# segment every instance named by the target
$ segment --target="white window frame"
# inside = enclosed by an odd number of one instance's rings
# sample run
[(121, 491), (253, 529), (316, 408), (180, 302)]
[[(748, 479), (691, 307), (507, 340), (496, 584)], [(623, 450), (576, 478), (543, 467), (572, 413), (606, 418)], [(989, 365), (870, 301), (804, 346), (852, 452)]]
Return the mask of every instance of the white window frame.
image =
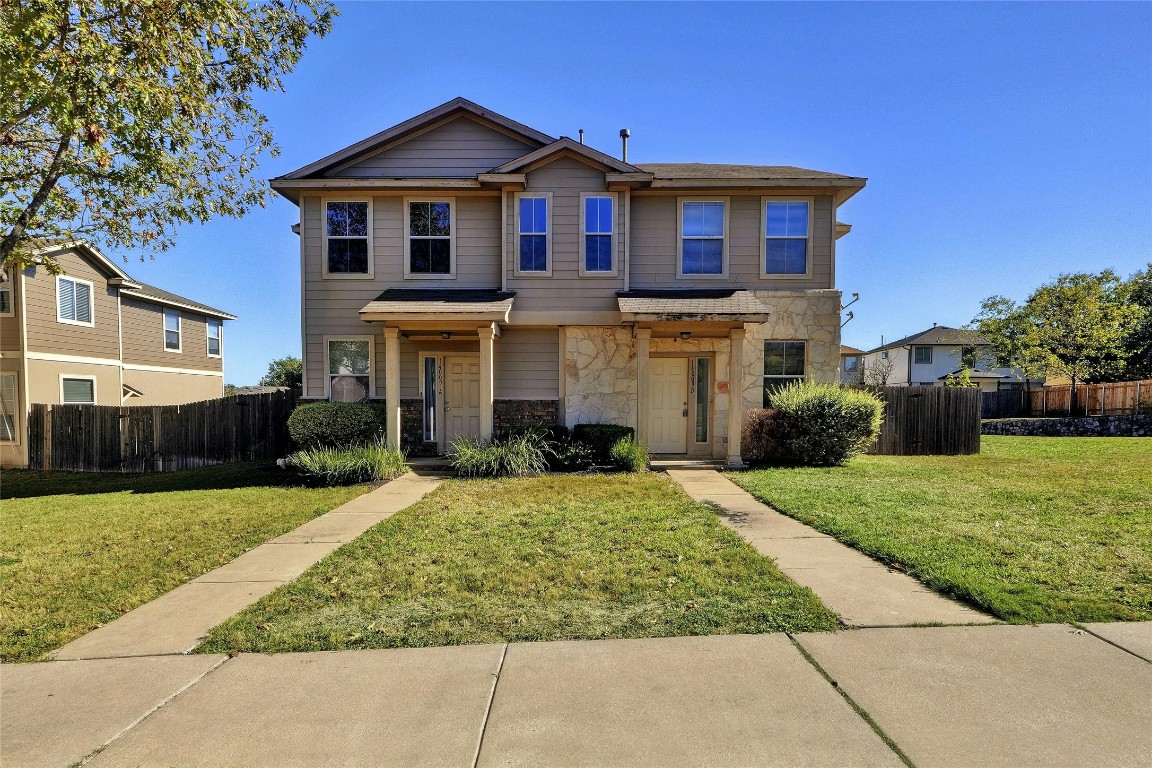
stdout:
[[(164, 307), (162, 311), (162, 348), (165, 352), (174, 353), (182, 353), (183, 330), (182, 327), (182, 313), (178, 310), (168, 307)], [(167, 344), (167, 332), (168, 334), (167, 321), (170, 313), (175, 315), (177, 319), (177, 329), (178, 347), (174, 349), (169, 348)]]
[[(421, 443), (429, 443), (442, 444), (443, 399), (444, 381), (444, 354), (438, 353), (420, 352), (418, 356), (418, 366), (419, 394), (421, 402)], [(432, 430), (433, 439), (429, 441), (425, 437), (427, 424), (425, 422), (426, 413), (425, 406), (426, 393), (425, 370), (427, 359), (434, 359), (436, 368), (435, 381), (437, 400), (437, 408)]]
[(10, 440), (0, 437), (0, 443), (11, 445), (17, 445), (21, 443), (21, 405), (19, 389), (19, 378), (17, 372), (13, 371), (4, 371), (0, 373), (0, 381), (10, 378), (12, 379), (12, 388), (13, 398), (11, 415), (13, 426), (12, 432), (14, 439)]
[(331, 401), (331, 381), (333, 374), (330, 373), (330, 342), (363, 341), (368, 342), (369, 358), (369, 400), (379, 399), (376, 392), (376, 371), (375, 348), (375, 337), (371, 335), (337, 335), (337, 336), (323, 336), (324, 353), (325, 399)]
[[(814, 221), (815, 197), (806, 197), (762, 196), (760, 204), (760, 258), (759, 275), (760, 279), (783, 280), (801, 280), (810, 279), (812, 275)], [(805, 263), (806, 269), (804, 273), (770, 273), (766, 271), (767, 241), (767, 206), (769, 202), (776, 203), (803, 202), (808, 204), (808, 234), (803, 238), (807, 242)], [(774, 237), (772, 239), (803, 239), (798, 237)]]
[[(913, 355), (913, 364), (918, 365), (932, 365), (934, 356), (933, 347), (929, 345), (914, 345), (912, 353)], [(928, 350), (927, 360), (923, 361), (916, 359), (920, 350)]]
[[(61, 404), (95, 404), (99, 403), (97, 377), (93, 375), (86, 375), (61, 373), (59, 376), (59, 391)], [(64, 399), (64, 384), (65, 380), (88, 380), (92, 382), (93, 399), (90, 403), (86, 402), (69, 402)]]
[[(553, 276), (553, 215), (554, 211), (553, 202), (553, 194), (549, 192), (536, 192), (524, 191), (516, 194), (514, 204), (514, 275), (518, 277), (535, 278)], [(546, 241), (546, 269), (541, 271), (521, 271), (520, 244), (521, 234), (536, 235), (540, 233), (521, 233), (520, 203), (521, 199), (545, 199), (547, 208), (545, 237)]]
[[(374, 279), (374, 262), (373, 231), (374, 211), (373, 198), (366, 196), (326, 196), (320, 198), (320, 230), (322, 245), (321, 263), (322, 271), (322, 279), (341, 280), (363, 280)], [(329, 272), (329, 236), (327, 232), (327, 207), (328, 203), (367, 203), (367, 273), (337, 273)]]
[[(86, 327), (94, 327), (95, 315), (95, 292), (93, 282), (72, 276), (64, 275), (58, 275), (56, 278), (56, 297), (57, 321), (61, 323)], [(86, 285), (89, 291), (89, 321), (87, 322), (65, 318), (61, 316), (60, 287), (62, 281), (69, 280), (74, 283)]]
[[(615, 278), (619, 276), (619, 264), (620, 260), (618, 251), (619, 237), (619, 197), (617, 193), (605, 192), (586, 192), (581, 194), (580, 199), (579, 229), (580, 235), (578, 255), (579, 276), (593, 278)], [(612, 269), (604, 271), (590, 271), (586, 269), (586, 238), (590, 235), (603, 234), (605, 233), (588, 233), (586, 227), (586, 200), (591, 199), (607, 198), (612, 201), (611, 249)]]
[[(762, 393), (765, 385), (769, 379), (781, 381), (793, 381), (798, 380), (803, 381), (807, 379), (809, 375), (809, 348), (807, 339), (764, 339), (761, 348), (762, 359), (761, 362), (761, 369), (763, 369), (763, 362), (764, 346), (770, 343), (780, 343), (784, 344), (793, 343), (798, 343), (803, 345), (804, 349), (803, 358), (804, 364), (803, 369), (803, 373), (799, 375), (789, 374), (762, 374), (762, 380), (764, 383), (761, 387)], [(768, 407), (765, 402), (763, 407)]]
[[(206, 318), (206, 356), (215, 359), (222, 358), (223, 348), (223, 321), (218, 319)], [(218, 353), (214, 354), (211, 351), (211, 343), (212, 337), (211, 332), (214, 327), (219, 330), (216, 338), (218, 345)]]
[[(402, 202), (401, 223), (404, 247), (404, 279), (411, 280), (456, 280), (457, 268), (457, 219), (458, 209), (455, 197), (419, 196), (421, 197), (403, 197)], [(450, 232), (449, 237), (450, 259), (450, 271), (446, 274), (436, 274), (411, 272), (411, 241), (413, 237), (410, 233), (410, 203), (448, 203), (450, 210)], [(426, 236), (415, 236), (420, 240)]]
[[(9, 309), (6, 311), (0, 311), (0, 317), (13, 317), (15, 314), (14, 302), (15, 298), (15, 291), (13, 290), (15, 277), (10, 269), (6, 269), (1, 272), (7, 279), (0, 284), (0, 294), (6, 293), (8, 296), (8, 305)], [(59, 312), (59, 304), (58, 306), (58, 314)]]
[[(676, 279), (681, 280), (729, 280), (730, 234), (730, 224), (731, 204), (729, 196), (702, 197), (696, 196), (676, 197), (677, 210), (676, 215), (677, 270)], [(683, 208), (685, 203), (718, 203), (724, 204), (724, 231), (722, 241), (722, 272), (718, 274), (709, 274), (687, 273), (683, 272)]]

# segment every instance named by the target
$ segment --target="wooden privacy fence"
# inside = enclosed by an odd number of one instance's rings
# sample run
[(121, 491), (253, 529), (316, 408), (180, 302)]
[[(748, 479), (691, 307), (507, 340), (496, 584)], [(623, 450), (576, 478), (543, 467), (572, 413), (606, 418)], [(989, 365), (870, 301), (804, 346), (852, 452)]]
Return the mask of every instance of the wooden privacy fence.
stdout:
[(885, 402), (884, 418), (879, 438), (868, 450), (869, 454), (892, 455), (944, 455), (977, 454), (980, 449), (981, 408), (980, 391), (974, 388), (903, 386), (865, 387)]
[(140, 472), (177, 470), (222, 463), (273, 458), (285, 455), (292, 446), (286, 423), (297, 401), (293, 390), (269, 393), (239, 395), (181, 405), (162, 406), (32, 405), (28, 421), (30, 467), (56, 470)]
[(1072, 385), (1045, 386), (1030, 390), (1007, 390), (982, 393), (982, 419), (1012, 418), (1019, 416), (1032, 417), (1076, 415), (1126, 415), (1144, 412), (1152, 412), (1152, 380), (1134, 381), (1084, 385), (1077, 385), (1077, 412), (1072, 414)]

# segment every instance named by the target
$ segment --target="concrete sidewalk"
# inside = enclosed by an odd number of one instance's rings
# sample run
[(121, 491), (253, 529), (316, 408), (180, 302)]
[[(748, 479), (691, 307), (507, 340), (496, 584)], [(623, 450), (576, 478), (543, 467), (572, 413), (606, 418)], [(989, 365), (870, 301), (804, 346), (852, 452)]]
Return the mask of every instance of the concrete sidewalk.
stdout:
[[(996, 626), (870, 629), (799, 635), (728, 636), (543, 643), (278, 655), (180, 656), (8, 665), (0, 667), (0, 760), (6, 766), (66, 766), (91, 755), (92, 766), (252, 766), (375, 765), (430, 766), (901, 766), (901, 753), (917, 766), (1146, 766), (1152, 747), (1152, 665), (1123, 648), (1068, 625)], [(1136, 651), (1152, 643), (1152, 623), (1105, 625)]]
[(57, 650), (52, 656), (57, 661), (186, 653), (197, 646), (212, 628), (298, 576), (328, 554), (404, 508), (417, 502), (442, 482), (439, 475), (408, 473), (240, 556), (234, 560), (135, 609)]
[(892, 570), (852, 548), (767, 506), (711, 468), (667, 469), (667, 474), (679, 483), (693, 499), (718, 506), (723, 522), (745, 538), (762, 554), (773, 558), (781, 571), (798, 583), (811, 589), (848, 627), (887, 627), (920, 624), (975, 624), (996, 622), (991, 617), (939, 595), (909, 576)]

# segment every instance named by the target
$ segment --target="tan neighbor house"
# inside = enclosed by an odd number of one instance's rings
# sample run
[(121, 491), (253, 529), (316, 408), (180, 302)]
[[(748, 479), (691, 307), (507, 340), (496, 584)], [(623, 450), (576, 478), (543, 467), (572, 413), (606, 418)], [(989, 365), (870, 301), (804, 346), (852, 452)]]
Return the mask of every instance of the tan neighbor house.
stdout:
[(533, 423), (615, 423), (633, 426), (652, 452), (741, 461), (737, 436), (746, 409), (763, 406), (765, 388), (799, 377), (836, 382), (840, 358), (840, 292), (835, 289), (835, 239), (849, 227), (836, 221), (836, 208), (865, 185), (865, 179), (792, 167), (682, 163), (632, 165), (568, 138), (554, 138), (463, 99), (456, 99), (271, 182), (273, 188), (300, 207), (304, 399), (381, 400), (387, 404), (389, 439), (414, 452), (442, 451), (457, 434), (487, 436), (504, 427)]
[(26, 466), (28, 461), (26, 418), (31, 404), (90, 403), (105, 405), (147, 405), (180, 404), (223, 396), (223, 321), (235, 319), (231, 314), (139, 282), (88, 243), (78, 242), (44, 249), (56, 257), (64, 274), (51, 276), (43, 267), (32, 267), (0, 281), (0, 462), (4, 466)]

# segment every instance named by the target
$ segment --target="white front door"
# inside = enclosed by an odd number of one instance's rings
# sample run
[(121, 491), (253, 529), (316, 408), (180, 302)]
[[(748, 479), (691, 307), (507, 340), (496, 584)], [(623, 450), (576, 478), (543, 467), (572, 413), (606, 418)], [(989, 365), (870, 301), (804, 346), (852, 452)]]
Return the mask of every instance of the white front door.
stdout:
[(649, 450), (653, 453), (686, 453), (688, 414), (687, 380), (688, 362), (687, 358), (651, 358), (650, 363), (649, 406)]
[(444, 364), (445, 368), (444, 402), (445, 436), (446, 446), (459, 435), (480, 437), (481, 400), (480, 393), (480, 362), (478, 358), (470, 357), (447, 357)]

